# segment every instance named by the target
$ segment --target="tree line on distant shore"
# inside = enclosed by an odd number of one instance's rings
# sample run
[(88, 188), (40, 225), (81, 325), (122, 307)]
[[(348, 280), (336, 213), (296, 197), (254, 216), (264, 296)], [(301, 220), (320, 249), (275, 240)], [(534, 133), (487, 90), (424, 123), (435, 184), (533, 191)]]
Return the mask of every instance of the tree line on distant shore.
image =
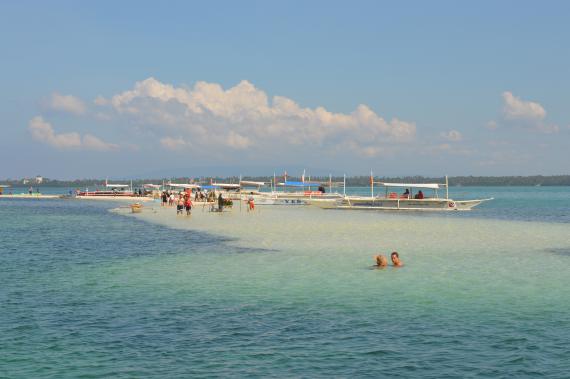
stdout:
[[(454, 176), (448, 178), (450, 186), (570, 186), (570, 175), (564, 175), (548, 176), (537, 175), (533, 176)], [(105, 185), (105, 179), (80, 179), (68, 181), (60, 180), (53, 180), (44, 178), (42, 183), (38, 184), (31, 180), (22, 179), (18, 180), (2, 180), (0, 184), (7, 184), (13, 186), (68, 187), (74, 188), (101, 187)], [(184, 177), (162, 179), (144, 179), (132, 180), (133, 186), (137, 188), (146, 183), (162, 184), (164, 182), (186, 183), (193, 182), (207, 184), (213, 182), (236, 183), (240, 181), (238, 176), (230, 177), (200, 177), (196, 178)], [(402, 177), (374, 177), (374, 182), (421, 183), (444, 183), (445, 178), (441, 177), (407, 176)], [(352, 176), (346, 178), (346, 186), (370, 186), (370, 176)], [(307, 176), (305, 180), (327, 183), (331, 180), (336, 183), (342, 182), (345, 178), (337, 176), (331, 178), (322, 176), (312, 177)], [(251, 176), (241, 178), (245, 180), (262, 181), (268, 183), (274, 180), (272, 176)], [(301, 181), (300, 177), (289, 176), (286, 180), (293, 181)], [(130, 179), (124, 180), (114, 180), (111, 182), (130, 184)], [(283, 181), (283, 175), (276, 178), (278, 183)]]

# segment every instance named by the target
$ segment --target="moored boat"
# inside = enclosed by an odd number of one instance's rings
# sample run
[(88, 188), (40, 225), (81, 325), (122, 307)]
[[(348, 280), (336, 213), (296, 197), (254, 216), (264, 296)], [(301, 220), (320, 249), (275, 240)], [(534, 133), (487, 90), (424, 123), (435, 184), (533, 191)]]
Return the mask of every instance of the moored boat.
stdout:
[(75, 198), (79, 199), (100, 200), (126, 200), (149, 201), (153, 200), (152, 197), (142, 196), (136, 193), (132, 189), (132, 185), (122, 184), (109, 184), (106, 179), (105, 184), (105, 189), (99, 189), (92, 191), (86, 190), (76, 192)]
[[(373, 210), (386, 210), (431, 211), (463, 211), (470, 210), (481, 203), (493, 199), (456, 200), (449, 198), (448, 182), (446, 177), (446, 183), (442, 184), (438, 183), (426, 183), (422, 184), (406, 183), (397, 183), (375, 182), (371, 181), (371, 196), (345, 196), (339, 199), (311, 199), (309, 204), (325, 209), (350, 209)], [(374, 184), (378, 185), (385, 188), (385, 194), (374, 196), (373, 192)], [(445, 197), (439, 197), (439, 191), (441, 188), (445, 189)], [(432, 190), (431, 196), (427, 196), (422, 192), (425, 190)], [(397, 189), (403, 189), (405, 190), (401, 195), (394, 191)], [(416, 194), (412, 194), (414, 190), (418, 190)]]

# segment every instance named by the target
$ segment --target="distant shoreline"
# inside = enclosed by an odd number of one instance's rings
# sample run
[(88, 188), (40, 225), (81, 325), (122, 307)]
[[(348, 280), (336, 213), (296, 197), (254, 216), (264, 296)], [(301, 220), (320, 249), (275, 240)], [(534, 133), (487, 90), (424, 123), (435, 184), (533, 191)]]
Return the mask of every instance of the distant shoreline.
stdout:
[[(472, 186), (570, 186), (570, 175), (545, 176), (537, 175), (535, 176), (449, 176), (449, 185), (454, 187), (461, 186), (467, 187)], [(106, 179), (55, 180), (44, 178), (41, 184), (30, 178), (27, 183), (23, 179), (17, 180), (9, 179), (0, 181), (0, 185), (9, 185), (13, 187), (23, 187), (27, 186), (38, 187), (75, 187), (79, 188), (104, 186)], [(208, 183), (212, 180), (219, 182), (235, 183), (239, 182), (239, 177), (234, 176), (230, 177), (189, 177), (142, 179), (132, 180), (133, 188), (139, 187), (146, 183), (162, 184), (169, 181), (181, 183), (195, 182)], [(404, 177), (375, 177), (375, 181), (407, 183), (443, 183), (445, 178), (441, 177), (408, 176)], [(346, 178), (346, 186), (369, 186), (370, 176), (352, 176)], [(248, 176), (241, 179), (269, 182), (273, 180), (273, 176)], [(316, 177), (305, 177), (307, 181), (329, 182), (329, 177), (318, 176)], [(130, 184), (131, 180), (127, 179), (113, 179), (112, 182)], [(343, 181), (343, 177), (333, 176), (332, 181), (338, 183)], [(299, 177), (288, 176), (287, 180), (300, 181)], [(283, 181), (283, 176), (277, 176), (277, 181)]]

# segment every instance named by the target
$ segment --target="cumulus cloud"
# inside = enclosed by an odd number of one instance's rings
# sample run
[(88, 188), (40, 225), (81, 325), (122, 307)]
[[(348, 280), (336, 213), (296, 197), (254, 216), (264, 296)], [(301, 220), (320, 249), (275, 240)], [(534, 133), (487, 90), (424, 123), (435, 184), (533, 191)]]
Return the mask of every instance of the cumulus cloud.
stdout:
[(459, 131), (455, 130), (450, 130), (450, 131), (442, 133), (440, 135), (442, 138), (448, 141), (457, 142), (461, 141), (463, 137), (461, 133)]
[(539, 103), (521, 100), (520, 98), (515, 96), (510, 91), (505, 91), (502, 95), (504, 103), (503, 110), (504, 114), (507, 119), (541, 120), (545, 118), (546, 112), (544, 108)]
[(100, 99), (96, 102), (101, 105), (107, 104), (118, 114), (142, 126), (169, 133), (174, 132), (182, 137), (174, 139), (168, 137), (161, 139), (161, 146), (168, 148), (184, 145), (179, 141), (199, 139), (202, 145), (215, 145), (234, 149), (267, 148), (272, 143), (327, 147), (333, 149), (340, 144), (351, 146), (366, 155), (374, 155), (381, 144), (405, 143), (415, 139), (416, 127), (414, 123), (397, 119), (385, 120), (366, 105), (359, 105), (352, 113), (334, 113), (322, 107), (305, 108), (287, 97), (275, 96), (270, 100), (266, 93), (245, 80), (227, 90), (214, 83), (198, 82), (190, 89), (163, 83), (151, 77), (135, 84), (134, 88), (112, 96), (109, 100)]
[(86, 110), (85, 104), (78, 98), (74, 96), (70, 95), (62, 95), (58, 93), (53, 93), (50, 97), (47, 103), (48, 107), (55, 110), (60, 111), (71, 113), (78, 115), (84, 114)]
[(84, 135), (82, 139), (80, 134), (76, 132), (57, 134), (50, 123), (44, 120), (41, 116), (37, 116), (30, 121), (28, 127), (34, 139), (38, 141), (49, 145), (58, 149), (82, 149), (100, 151), (107, 151), (117, 149), (118, 145), (107, 143), (92, 135), (88, 134)]
[(502, 93), (503, 101), (503, 115), (506, 121), (522, 123), (522, 125), (529, 126), (534, 129), (544, 133), (555, 133), (559, 131), (559, 126), (552, 124), (548, 124), (544, 122), (547, 113), (543, 106), (536, 102), (522, 100), (521, 98), (514, 96), (509, 90)]

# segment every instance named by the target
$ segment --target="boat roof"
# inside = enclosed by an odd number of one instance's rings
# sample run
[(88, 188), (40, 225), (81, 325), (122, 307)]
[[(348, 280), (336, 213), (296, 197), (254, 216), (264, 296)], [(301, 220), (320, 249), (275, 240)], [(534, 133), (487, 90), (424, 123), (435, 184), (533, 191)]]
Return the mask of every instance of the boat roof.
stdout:
[(152, 184), (143, 184), (143, 187), (150, 188), (158, 188), (156, 189), (160, 188), (160, 185)]
[(261, 182), (253, 181), (242, 180), (241, 182), (240, 180), (240, 185), (245, 186), (264, 186), (265, 184), (265, 182)]
[(237, 189), (241, 187), (240, 184), (232, 183), (212, 183), (212, 186), (217, 187), (231, 189)]
[(8, 188), (11, 186), (9, 185), (0, 185), (0, 188)]
[(278, 185), (283, 186), (302, 187), (314, 186), (318, 186), (322, 184), (321, 183), (315, 182), (298, 182), (290, 181), (286, 181), (282, 183), (278, 183)]
[(170, 182), (166, 184), (171, 187), (175, 187), (189, 189), (200, 188), (201, 186), (196, 184), (192, 184), (176, 183), (170, 183)]
[(106, 184), (106, 187), (109, 188), (127, 188), (130, 186), (126, 184)]
[(379, 185), (387, 187), (413, 188), (423, 188), (434, 189), (438, 189), (442, 186), (445, 186), (445, 184), (431, 183), (422, 183), (418, 184), (410, 183), (395, 183), (377, 182)]

